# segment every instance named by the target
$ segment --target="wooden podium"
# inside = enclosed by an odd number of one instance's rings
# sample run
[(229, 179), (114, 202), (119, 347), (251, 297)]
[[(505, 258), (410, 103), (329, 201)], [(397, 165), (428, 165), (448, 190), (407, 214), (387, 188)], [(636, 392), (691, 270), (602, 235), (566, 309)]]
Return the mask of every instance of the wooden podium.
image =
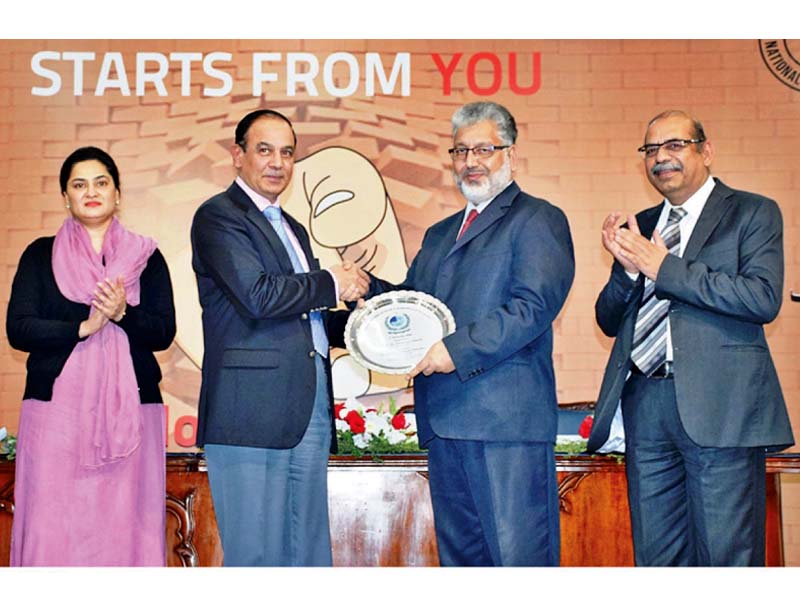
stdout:
[[(424, 455), (386, 456), (381, 463), (368, 458), (332, 456), (329, 463), (329, 505), (334, 565), (339, 566), (430, 566), (438, 564), (427, 478), (427, 462)], [(561, 566), (632, 566), (633, 560), (624, 466), (613, 457), (597, 456), (557, 456), (561, 523)], [(200, 455), (169, 455), (167, 462), (167, 561), (170, 566), (213, 566), (222, 564), (222, 554), (204, 462)], [(767, 458), (767, 566), (784, 565), (781, 525), (780, 473), (800, 473), (800, 455), (778, 455)], [(0, 565), (8, 565), (11, 526), (13, 515), (13, 463), (0, 462)]]

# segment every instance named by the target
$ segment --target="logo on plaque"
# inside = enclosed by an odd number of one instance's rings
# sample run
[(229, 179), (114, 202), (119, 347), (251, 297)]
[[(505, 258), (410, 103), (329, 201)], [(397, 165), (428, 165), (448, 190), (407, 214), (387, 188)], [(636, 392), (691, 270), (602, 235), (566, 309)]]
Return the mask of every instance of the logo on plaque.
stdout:
[(410, 324), (410, 319), (408, 315), (403, 313), (404, 314), (398, 314), (390, 315), (386, 320), (386, 326), (389, 331), (394, 332), (400, 332), (408, 329)]

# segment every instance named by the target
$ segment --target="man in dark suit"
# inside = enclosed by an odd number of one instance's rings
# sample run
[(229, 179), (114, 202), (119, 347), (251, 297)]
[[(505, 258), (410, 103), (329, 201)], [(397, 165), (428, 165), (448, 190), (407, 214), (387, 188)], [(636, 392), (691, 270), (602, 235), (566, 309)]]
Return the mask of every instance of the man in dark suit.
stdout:
[(281, 113), (261, 109), (245, 116), (237, 127), (231, 153), (238, 176), (232, 186), (199, 206), (192, 224), (193, 261), (203, 313), (204, 347), (197, 444), (205, 449), (210, 484), (226, 565), (328, 565), (332, 563), (327, 504), (327, 462), (333, 433), (332, 400), (325, 310), (336, 306), (338, 298), (352, 301), (366, 291), (369, 279), (353, 265), (338, 265), (322, 271), (312, 253), (307, 232), (301, 224), (280, 209), (280, 196), (292, 177), (296, 139), (291, 123)]
[[(574, 254), (568, 222), (562, 211), (548, 202), (522, 192), (514, 181), (517, 129), (513, 116), (502, 106), (488, 101), (464, 105), (452, 116), (453, 147), (450, 151), (456, 183), (467, 201), (467, 208), (430, 227), (401, 287), (425, 292), (442, 300), (453, 312), (458, 330), (433, 346), (412, 372), (419, 438), (428, 448), (429, 477), (439, 555), (441, 565), (559, 565), (559, 507), (554, 458), (557, 417), (556, 387), (552, 360), (553, 322), (565, 301), (574, 277)], [(388, 289), (389, 285), (374, 279), (371, 293)]]
[(602, 226), (603, 245), (614, 258), (611, 276), (596, 302), (596, 318), (603, 332), (616, 338), (604, 377), (588, 446), (590, 451), (615, 450), (612, 440), (620, 441), (620, 413), (624, 431), (627, 481), (636, 565), (764, 565), (765, 555), (765, 449), (792, 446), (793, 437), (777, 375), (762, 328), (776, 317), (781, 306), (783, 277), (782, 218), (777, 204), (768, 198), (732, 189), (709, 175), (714, 151), (700, 123), (679, 110), (657, 115), (648, 125), (642, 151), (648, 180), (665, 197), (663, 202), (634, 216), (611, 213)]

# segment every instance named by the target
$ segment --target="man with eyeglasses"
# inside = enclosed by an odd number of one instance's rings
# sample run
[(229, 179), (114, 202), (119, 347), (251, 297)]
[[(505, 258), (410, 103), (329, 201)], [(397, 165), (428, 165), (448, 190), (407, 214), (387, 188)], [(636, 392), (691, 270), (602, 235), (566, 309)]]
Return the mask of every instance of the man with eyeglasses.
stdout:
[[(453, 148), (449, 149), (456, 184), (468, 204), (465, 209), (430, 227), (401, 287), (427, 292), (446, 303), (455, 317), (457, 331), (434, 344), (412, 372), (419, 439), (428, 449), (429, 478), (440, 564), (448, 566), (559, 565), (559, 506), (554, 457), (557, 416), (556, 386), (552, 361), (553, 322), (563, 306), (574, 277), (573, 245), (565, 213), (546, 201), (523, 193), (512, 177), (517, 165), (517, 128), (514, 118), (504, 107), (488, 101), (464, 105), (452, 116)], [(373, 278), (371, 294), (393, 288), (390, 284)]]
[(198, 418), (197, 444), (204, 447), (208, 465), (208, 475), (226, 566), (330, 566), (332, 562), (327, 499), (327, 468), (329, 453), (335, 446), (329, 354), (330, 342), (343, 345), (343, 318), (349, 313), (326, 310), (336, 307), (338, 300), (354, 300), (365, 292), (370, 281), (360, 269), (348, 264), (322, 269), (313, 254), (305, 227), (280, 209), (280, 197), (291, 181), (297, 139), (291, 123), (282, 113), (262, 108), (246, 115), (236, 127), (231, 153), (237, 179), (225, 190), (202, 204), (195, 214), (191, 231), (194, 269), (203, 313), (204, 351)]
[(699, 122), (681, 111), (663, 111), (649, 122), (641, 151), (648, 180), (664, 198), (663, 203), (634, 215), (610, 214), (602, 225), (602, 242), (614, 260), (611, 275), (596, 303), (596, 319), (604, 334), (616, 338), (601, 388), (588, 450), (604, 452), (624, 449), (636, 565), (763, 566), (765, 561), (765, 451), (791, 446), (794, 442), (781, 389), (764, 334), (764, 326), (777, 316), (782, 300), (783, 272), (782, 217), (776, 202), (762, 196), (732, 189), (709, 174), (715, 150)]

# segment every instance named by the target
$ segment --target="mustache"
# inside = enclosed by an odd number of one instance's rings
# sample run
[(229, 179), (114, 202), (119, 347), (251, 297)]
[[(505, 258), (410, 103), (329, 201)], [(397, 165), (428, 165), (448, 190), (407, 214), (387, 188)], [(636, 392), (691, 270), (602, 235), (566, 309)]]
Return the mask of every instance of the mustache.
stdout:
[(682, 164), (675, 162), (662, 162), (664, 163), (659, 163), (653, 166), (651, 170), (651, 174), (655, 175), (663, 171), (669, 170), (674, 171), (682, 171), (683, 169)]
[(463, 179), (471, 175), (475, 174), (479, 174), (488, 175), (489, 173), (488, 169), (480, 166), (475, 166), (467, 168), (459, 175), (459, 179)]

